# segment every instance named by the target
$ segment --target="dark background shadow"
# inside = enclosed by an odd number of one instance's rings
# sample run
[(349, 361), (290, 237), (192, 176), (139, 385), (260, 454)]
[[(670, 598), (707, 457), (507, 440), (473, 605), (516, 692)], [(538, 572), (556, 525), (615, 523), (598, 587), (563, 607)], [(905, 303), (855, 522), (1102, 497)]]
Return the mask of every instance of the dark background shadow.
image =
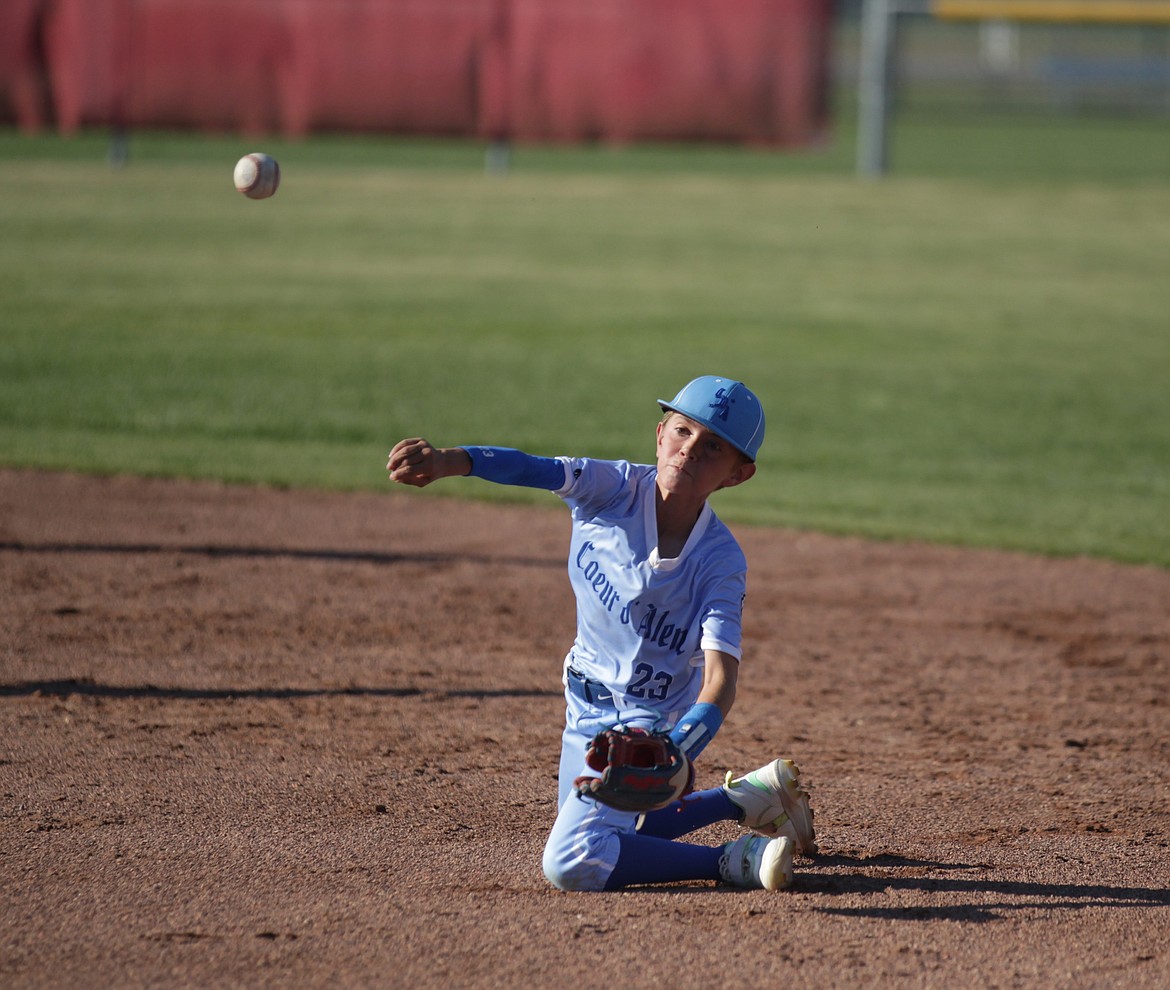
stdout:
[(107, 685), (84, 679), (57, 679), (51, 680), (0, 683), (0, 697), (18, 697), (45, 696), (63, 699), (75, 696), (110, 698), (148, 698), (173, 700), (282, 699), (355, 696), (370, 697), (409, 697), (427, 694), (443, 697), (476, 698), (511, 697), (561, 697), (561, 691), (540, 689), (500, 689), (496, 690), (474, 689), (425, 691), (415, 687), (368, 687), (352, 686), (329, 688), (197, 688), (163, 687), (149, 684), (135, 685)]
[(170, 546), (163, 544), (55, 543), (33, 544), (14, 541), (0, 541), (0, 551), (27, 554), (101, 554), (124, 555), (174, 554), (221, 558), (244, 558), (249, 559), (284, 558), (391, 565), (410, 563), (435, 565), (465, 562), (511, 566), (564, 569), (564, 559), (460, 553), (401, 553), (355, 550), (295, 548), (247, 547), (218, 545)]
[[(874, 871), (914, 868), (940, 872), (959, 872), (987, 869), (979, 864), (945, 863), (886, 854), (865, 858), (836, 854), (816, 857), (811, 866), (798, 872), (795, 887), (799, 892), (834, 896), (884, 893), (901, 890), (927, 894), (969, 894), (973, 903), (884, 907), (814, 907), (815, 912), (831, 915), (901, 920), (987, 922), (1001, 920), (1009, 912), (1044, 910), (1079, 910), (1090, 908), (1170, 907), (1170, 889), (1114, 887), (1109, 885), (1004, 881), (958, 876), (903, 876)], [(820, 873), (817, 868), (843, 867), (854, 872)]]

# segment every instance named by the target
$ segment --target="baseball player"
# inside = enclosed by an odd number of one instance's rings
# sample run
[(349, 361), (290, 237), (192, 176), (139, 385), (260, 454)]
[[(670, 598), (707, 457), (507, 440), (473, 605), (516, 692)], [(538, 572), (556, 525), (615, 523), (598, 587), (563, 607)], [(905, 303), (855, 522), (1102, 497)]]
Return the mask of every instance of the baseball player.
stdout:
[[(707, 879), (747, 888), (783, 889), (791, 883), (793, 854), (816, 852), (812, 813), (795, 764), (782, 759), (718, 787), (689, 794), (646, 814), (615, 808), (591, 795), (601, 787), (601, 772), (586, 761), (596, 735), (614, 725), (665, 731), (689, 764), (712, 740), (734, 703), (741, 650), (741, 613), (746, 585), (746, 560), (737, 542), (707, 503), (712, 492), (744, 484), (753, 476), (766, 424), (759, 398), (743, 382), (706, 375), (690, 382), (670, 401), (658, 400), (664, 414), (657, 426), (654, 465), (573, 457), (539, 457), (509, 448), (478, 446), (436, 448), (423, 438), (402, 439), (390, 452), (387, 468), (391, 481), (421, 487), (444, 477), (471, 475), (497, 483), (547, 489), (563, 499), (573, 514), (568, 570), (577, 605), (577, 631), (562, 670), (567, 710), (560, 763), (558, 813), (544, 850), (543, 871), (559, 889), (601, 891), (641, 884)], [(739, 822), (748, 831), (728, 844), (713, 847), (677, 841), (697, 829), (725, 820)]]

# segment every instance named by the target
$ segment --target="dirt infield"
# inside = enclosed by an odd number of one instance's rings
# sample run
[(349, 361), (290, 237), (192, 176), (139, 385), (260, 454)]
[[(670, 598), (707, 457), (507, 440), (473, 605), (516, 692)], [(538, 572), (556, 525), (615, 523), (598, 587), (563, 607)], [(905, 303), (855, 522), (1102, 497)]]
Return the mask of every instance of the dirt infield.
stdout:
[[(466, 503), (415, 493), (327, 494), (0, 470), (0, 984), (9, 987), (574, 987), (1062, 987), (1170, 987), (1170, 571), (738, 528), (752, 568), (739, 703), (699, 767), (702, 787), (785, 754), (797, 758), (813, 791), (822, 855), (797, 861), (797, 887), (779, 895), (691, 883), (612, 894), (562, 894), (540, 875), (540, 851), (553, 815), (562, 702), (558, 672), (574, 625), (565, 567), (568, 515), (551, 496), (549, 510)], [(697, 836), (713, 844), (736, 834), (728, 824)]]

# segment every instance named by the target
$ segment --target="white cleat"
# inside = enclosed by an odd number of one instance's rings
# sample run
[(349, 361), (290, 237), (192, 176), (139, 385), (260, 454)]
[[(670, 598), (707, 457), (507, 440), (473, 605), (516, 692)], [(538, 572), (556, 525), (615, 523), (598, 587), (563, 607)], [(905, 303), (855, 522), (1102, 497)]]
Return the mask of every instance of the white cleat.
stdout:
[(725, 882), (738, 887), (752, 889), (761, 888), (772, 891), (786, 889), (792, 884), (792, 865), (793, 843), (786, 835), (771, 839), (753, 835), (745, 835), (724, 846), (720, 864), (720, 873)]
[(808, 794), (799, 786), (800, 770), (793, 761), (779, 758), (768, 765), (734, 780), (728, 771), (723, 789), (731, 801), (743, 810), (741, 824), (759, 835), (772, 838), (783, 835), (791, 839), (797, 851), (807, 856), (818, 852)]

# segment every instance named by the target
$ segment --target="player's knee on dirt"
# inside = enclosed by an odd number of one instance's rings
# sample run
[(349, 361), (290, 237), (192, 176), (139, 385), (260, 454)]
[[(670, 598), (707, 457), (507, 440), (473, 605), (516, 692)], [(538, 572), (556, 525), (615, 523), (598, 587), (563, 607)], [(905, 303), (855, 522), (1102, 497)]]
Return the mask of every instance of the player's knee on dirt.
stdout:
[(572, 845), (557, 843), (555, 831), (544, 849), (542, 865), (545, 876), (552, 885), (563, 891), (603, 891), (611, 869), (602, 863), (615, 861), (616, 852), (613, 857), (606, 857), (604, 847), (607, 842), (616, 842), (616, 837), (611, 834), (602, 834), (580, 837)]

